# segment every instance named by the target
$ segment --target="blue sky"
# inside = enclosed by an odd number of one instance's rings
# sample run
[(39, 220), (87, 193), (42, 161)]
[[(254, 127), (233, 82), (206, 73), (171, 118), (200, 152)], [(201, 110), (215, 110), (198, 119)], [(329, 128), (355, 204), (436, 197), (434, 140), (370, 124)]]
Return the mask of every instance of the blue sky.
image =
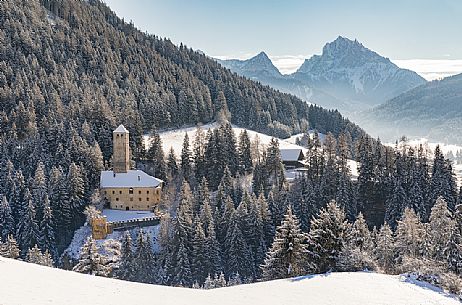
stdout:
[[(462, 60), (462, 0), (390, 0), (386, 1), (362, 0), (326, 0), (322, 1), (302, 0), (188, 0), (104, 0), (121, 17), (128, 21), (132, 20), (137, 27), (144, 31), (171, 39), (176, 43), (182, 42), (195, 49), (199, 49), (212, 56), (232, 58), (247, 58), (263, 50), (268, 53), (277, 66), (294, 65), (305, 57), (320, 53), (324, 44), (340, 35), (353, 39), (357, 39), (366, 46), (382, 55), (396, 60), (424, 59), (445, 61)], [(462, 62), (456, 61), (462, 66)]]

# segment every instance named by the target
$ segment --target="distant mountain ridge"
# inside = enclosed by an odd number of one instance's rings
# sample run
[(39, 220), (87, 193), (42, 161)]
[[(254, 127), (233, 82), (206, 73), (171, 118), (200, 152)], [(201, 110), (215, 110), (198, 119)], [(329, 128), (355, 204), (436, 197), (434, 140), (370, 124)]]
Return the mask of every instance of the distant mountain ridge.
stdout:
[(395, 139), (402, 135), (413, 137), (426, 137), (432, 140), (436, 140), (457, 143), (462, 142), (462, 74), (458, 74), (441, 80), (436, 80), (422, 85), (400, 95), (383, 104), (363, 113), (356, 119), (369, 131), (380, 136), (384, 139)]
[[(248, 60), (223, 60), (219, 62), (232, 71), (276, 88), (284, 92), (291, 93), (307, 101), (329, 108), (335, 108), (343, 112), (348, 113), (364, 110), (377, 105), (426, 82), (423, 78), (413, 71), (399, 68), (387, 58), (383, 57), (367, 48), (356, 40), (351, 40), (340, 36), (335, 40), (325, 45), (321, 55), (315, 55), (305, 61), (295, 73), (288, 75), (282, 75), (272, 63), (270, 59), (263, 52)], [(259, 59), (263, 53), (266, 58), (263, 65)]]

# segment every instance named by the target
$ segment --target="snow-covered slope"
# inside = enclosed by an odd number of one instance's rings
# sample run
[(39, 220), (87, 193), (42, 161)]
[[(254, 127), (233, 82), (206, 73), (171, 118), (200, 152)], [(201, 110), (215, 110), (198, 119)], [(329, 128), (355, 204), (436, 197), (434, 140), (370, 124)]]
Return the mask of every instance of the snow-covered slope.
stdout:
[(287, 304), (348, 305), (366, 304), (371, 305), (421, 305), (425, 304), (454, 305), (459, 304), (455, 298), (432, 286), (394, 276), (371, 273), (335, 273), (237, 286), (210, 290), (199, 290), (134, 283), (80, 274), (69, 271), (49, 268), (8, 259), (0, 258), (0, 304), (5, 305), (108, 305), (147, 304), (178, 305), (205, 305), (209, 304), (232, 305), (283, 305)]
[[(163, 145), (165, 154), (169, 154), (168, 153), (171, 147), (174, 149), (176, 155), (179, 156), (181, 152), (182, 147), (185, 134), (187, 133), (191, 144), (192, 145), (194, 141), (197, 127), (187, 127), (185, 128), (177, 129), (161, 132), (160, 131), (160, 136), (162, 140)], [(269, 144), (272, 137), (265, 134), (250, 130), (246, 129), (248, 133), (250, 140), (253, 141), (257, 135), (261, 145), (265, 146)], [(300, 146), (296, 145), (289, 139), (285, 140), (279, 139), (280, 148), (303, 148)], [(218, 128), (218, 123), (213, 123), (201, 126), (205, 134), (208, 129)], [(233, 125), (234, 132), (237, 138), (244, 129)], [(145, 144), (149, 146), (149, 136), (145, 136)]]

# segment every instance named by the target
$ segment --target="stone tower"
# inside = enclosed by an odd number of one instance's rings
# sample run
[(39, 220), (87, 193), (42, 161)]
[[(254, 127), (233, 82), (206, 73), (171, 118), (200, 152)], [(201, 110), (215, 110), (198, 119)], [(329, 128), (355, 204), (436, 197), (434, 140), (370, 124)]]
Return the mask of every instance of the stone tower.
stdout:
[(129, 148), (129, 133), (127, 129), (121, 124), (118, 128), (113, 131), (113, 161), (112, 159), (113, 166), (113, 173), (126, 173), (130, 169)]

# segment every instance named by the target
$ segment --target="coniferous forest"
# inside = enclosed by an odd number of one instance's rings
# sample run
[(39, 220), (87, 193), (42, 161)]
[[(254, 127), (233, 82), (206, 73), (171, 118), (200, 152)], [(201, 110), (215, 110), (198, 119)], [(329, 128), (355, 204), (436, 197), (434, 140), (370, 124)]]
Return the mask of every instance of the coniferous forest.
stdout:
[[(102, 2), (69, 0), (15, 1), (7, 0), (0, 3), (0, 195), (0, 254), (40, 264), (71, 268), (79, 272), (149, 283), (207, 288), (331, 271), (373, 270), (389, 273), (415, 272), (423, 279), (456, 291), (460, 290), (462, 217), (461, 192), (457, 190), (451, 163), (438, 148), (432, 154), (423, 147), (388, 148), (334, 111), (328, 111), (231, 73), (211, 59), (182, 45), (176, 46), (168, 40), (140, 32), (132, 24), (120, 19)], [(163, 215), (157, 240), (160, 250), (153, 252), (152, 238), (141, 230), (135, 240), (127, 233), (121, 242), (106, 243), (104, 255), (91, 237), (82, 248), (79, 261), (66, 265), (62, 255), (77, 229), (84, 223), (86, 207), (101, 204), (97, 191), (100, 171), (111, 168), (112, 130), (121, 122), (130, 130), (132, 158), (136, 166), (149, 168), (150, 173), (166, 181), (161, 209)], [(301, 137), (298, 143), (308, 148), (306, 171), (290, 182), (285, 179), (278, 141), (274, 138), (268, 147), (260, 147), (245, 132), (235, 135), (230, 123), (281, 138), (313, 129), (327, 135), (322, 143), (317, 133)], [(186, 136), (180, 156), (164, 153), (158, 130), (215, 121), (221, 122), (220, 127), (206, 132), (199, 130), (193, 142)], [(348, 162), (351, 158), (358, 163), (358, 177), (352, 177)], [(141, 141), (144, 133), (151, 133), (151, 146), (146, 150)]]

